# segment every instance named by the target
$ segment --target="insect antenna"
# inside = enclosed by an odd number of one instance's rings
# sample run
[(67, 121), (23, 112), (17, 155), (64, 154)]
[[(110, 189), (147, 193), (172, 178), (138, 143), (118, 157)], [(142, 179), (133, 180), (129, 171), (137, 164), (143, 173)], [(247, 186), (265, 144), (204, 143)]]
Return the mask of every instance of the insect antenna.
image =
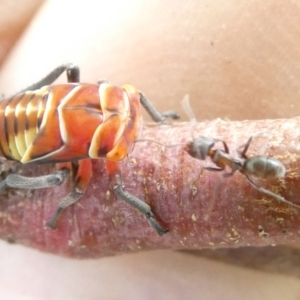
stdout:
[(143, 142), (150, 142), (155, 143), (162, 146), (166, 148), (170, 148), (179, 146), (183, 146), (187, 145), (182, 143), (167, 145), (152, 139), (135, 139), (137, 140), (133, 141), (134, 143)]

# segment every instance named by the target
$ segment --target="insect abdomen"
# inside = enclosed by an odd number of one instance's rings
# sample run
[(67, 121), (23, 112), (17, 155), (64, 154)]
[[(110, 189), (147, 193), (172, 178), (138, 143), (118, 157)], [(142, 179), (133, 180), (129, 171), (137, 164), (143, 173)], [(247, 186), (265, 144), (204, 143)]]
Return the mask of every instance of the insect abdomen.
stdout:
[[(3, 154), (6, 158), (19, 161), (25, 163), (33, 161), (46, 162), (52, 162), (51, 157), (56, 155), (66, 145), (66, 139), (63, 126), (67, 122), (71, 122), (71, 125), (79, 135), (83, 127), (76, 123), (76, 118), (79, 109), (87, 111), (90, 101), (97, 113), (92, 118), (90, 112), (88, 112), (89, 125), (90, 131), (85, 130), (85, 139), (88, 144), (96, 128), (102, 121), (102, 117), (98, 96), (98, 85), (92, 85), (64, 84), (61, 85), (47, 86), (35, 91), (29, 91), (4, 100), (0, 104), (0, 143)], [(77, 113), (72, 112), (73, 121), (64, 118), (59, 111), (62, 104), (76, 98), (77, 103), (76, 107)], [(80, 153), (69, 153), (62, 158), (53, 159), (54, 162), (65, 160), (76, 159), (76, 155), (80, 156), (87, 156), (88, 146), (82, 150), (83, 144), (81, 143)], [(88, 92), (89, 96), (83, 103), (80, 103), (80, 94), (84, 93)], [(79, 117), (83, 118), (87, 115), (81, 112)], [(96, 91), (96, 98), (93, 94)], [(74, 98), (75, 93), (79, 94)], [(66, 110), (72, 110), (70, 107)]]
[(127, 85), (121, 88), (104, 83), (100, 85), (94, 84), (83, 84), (72, 83), (66, 84), (47, 86), (35, 91), (29, 91), (4, 100), (0, 104), (0, 144), (3, 154), (6, 158), (24, 163), (32, 162), (53, 163), (76, 160), (89, 157), (94, 158), (105, 157), (110, 160), (118, 161), (124, 158), (131, 149), (132, 143), (137, 136), (140, 125), (140, 110), (139, 93), (134, 87)]
[(38, 119), (39, 115), (38, 110), (40, 110), (40, 115), (43, 115), (43, 107), (45, 107), (48, 92), (44, 89), (36, 91), (39, 93), (31, 92), (27, 92), (16, 95), (8, 99), (4, 99), (0, 104), (0, 144), (3, 155), (8, 159), (20, 161), (25, 153), (29, 145), (34, 139), (38, 131)]
[(248, 174), (253, 175), (259, 178), (266, 178), (271, 179), (273, 178), (284, 177), (286, 171), (284, 165), (279, 161), (273, 158), (262, 156), (255, 156), (247, 159), (245, 163), (245, 167), (247, 168)]

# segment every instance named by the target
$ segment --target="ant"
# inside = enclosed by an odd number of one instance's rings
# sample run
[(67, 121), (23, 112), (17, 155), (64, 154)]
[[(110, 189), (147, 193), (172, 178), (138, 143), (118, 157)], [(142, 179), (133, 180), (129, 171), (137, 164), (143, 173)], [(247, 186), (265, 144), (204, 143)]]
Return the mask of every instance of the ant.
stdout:
[[(184, 150), (194, 158), (201, 160), (205, 160), (208, 156), (217, 167), (204, 167), (205, 170), (218, 172), (225, 170), (226, 166), (231, 168), (231, 172), (222, 174), (226, 177), (232, 176), (237, 170), (246, 177), (248, 182), (256, 189), (280, 201), (300, 209), (300, 205), (295, 204), (276, 194), (256, 184), (249, 176), (253, 176), (258, 178), (269, 179), (284, 177), (286, 172), (284, 165), (279, 161), (270, 157), (260, 155), (249, 157), (245, 156), (248, 149), (253, 138), (253, 135), (249, 138), (239, 158), (233, 158), (229, 153), (229, 149), (225, 141), (218, 139), (209, 138), (201, 136), (202, 137), (195, 138), (190, 142), (185, 145)], [(212, 149), (218, 141), (223, 144), (224, 149)]]
[[(230, 177), (237, 171), (244, 175), (249, 183), (257, 190), (293, 207), (300, 209), (300, 205), (295, 204), (276, 194), (267, 189), (264, 188), (255, 183), (250, 177), (251, 176), (264, 179), (272, 179), (285, 177), (286, 170), (284, 165), (278, 160), (267, 156), (259, 155), (248, 157), (246, 154), (252, 141), (253, 137), (260, 134), (255, 135), (250, 137), (244, 147), (238, 158), (232, 157), (229, 152), (229, 148), (227, 144), (224, 140), (211, 138), (200, 136), (185, 144), (164, 145), (163, 143), (149, 139), (139, 139), (134, 142), (154, 142), (168, 148), (179, 146), (183, 146), (183, 149), (192, 157), (199, 160), (204, 160), (209, 157), (216, 166), (217, 167), (205, 167), (202, 169), (217, 172), (224, 171), (227, 167), (231, 168), (231, 172), (222, 174), (225, 177)], [(191, 120), (192, 123), (196, 123), (196, 118), (189, 104), (189, 95), (186, 95), (181, 102), (183, 108)], [(216, 143), (223, 143), (223, 149), (213, 149)]]

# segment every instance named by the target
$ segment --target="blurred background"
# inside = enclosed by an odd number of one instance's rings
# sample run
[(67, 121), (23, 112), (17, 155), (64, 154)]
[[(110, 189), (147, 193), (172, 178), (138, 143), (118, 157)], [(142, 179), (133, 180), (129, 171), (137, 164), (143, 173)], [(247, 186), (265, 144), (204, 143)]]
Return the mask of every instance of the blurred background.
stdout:
[[(300, 110), (300, 63), (300, 2), (294, 1), (267, 0), (263, 2), (256, 0), (226, 1), (216, 0), (158, 1), (117, 0), (107, 1), (69, 1), (5, 0), (0, 2), (0, 91), (6, 95), (13, 94), (41, 78), (56, 66), (64, 62), (72, 62), (80, 65), (82, 82), (95, 82), (100, 79), (107, 79), (115, 84), (132, 83), (145, 93), (161, 111), (175, 109), (186, 119), (179, 102), (186, 94), (190, 94), (191, 104), (198, 121), (217, 118), (234, 120), (297, 117)], [(80, 299), (84, 296), (88, 299), (208, 299), (279, 299), (299, 299), (299, 252), (297, 245), (277, 247), (213, 250), (182, 252), (163, 251), (128, 255), (92, 261), (75, 261), (36, 252), (32, 250), (2, 242), (0, 246), (0, 290), (5, 299)], [(66, 82), (63, 75), (58, 81)]]

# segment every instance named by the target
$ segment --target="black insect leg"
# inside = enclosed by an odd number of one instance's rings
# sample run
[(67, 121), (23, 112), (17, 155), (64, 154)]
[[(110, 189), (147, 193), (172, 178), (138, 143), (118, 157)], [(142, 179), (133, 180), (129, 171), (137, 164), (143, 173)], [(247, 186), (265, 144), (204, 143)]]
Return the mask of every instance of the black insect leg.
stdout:
[(156, 219), (155, 215), (154, 214), (151, 210), (150, 206), (136, 197), (134, 195), (130, 194), (123, 189), (120, 183), (116, 183), (113, 187), (113, 190), (116, 195), (120, 198), (145, 215), (149, 222), (159, 235), (161, 236), (168, 232), (169, 230), (161, 226)]
[(167, 118), (178, 119), (180, 118), (178, 114), (174, 111), (168, 111), (164, 113), (159, 113), (146, 96), (141, 92), (139, 92), (140, 96), (140, 101), (142, 105), (148, 113), (152, 119), (156, 122), (161, 122), (165, 120)]
[(246, 152), (247, 152), (251, 142), (253, 138), (253, 136), (252, 136), (248, 139), (247, 143), (246, 143), (244, 148), (240, 155), (241, 155), (242, 158), (247, 159)]
[(79, 83), (80, 81), (80, 70), (78, 66), (72, 64), (68, 64), (70, 65), (66, 68), (67, 80), (70, 83)]
[(61, 185), (64, 181), (68, 174), (68, 170), (60, 170), (50, 175), (35, 177), (27, 177), (19, 175), (13, 174), (8, 175), (5, 180), (3, 180), (0, 184), (0, 192), (4, 191), (7, 188), (33, 189), (38, 189)]
[(276, 194), (258, 185), (252, 180), (251, 179), (247, 174), (246, 177), (248, 181), (253, 187), (259, 191), (272, 197), (276, 199), (281, 202), (285, 203), (293, 207), (300, 209), (300, 205), (295, 204)]
[(122, 187), (122, 180), (121, 175), (119, 171), (119, 167), (117, 163), (110, 161), (106, 162), (107, 169), (112, 181), (111, 184), (112, 189), (117, 196), (129, 204), (136, 209), (141, 213), (147, 218), (149, 222), (159, 235), (161, 236), (168, 232), (169, 230), (161, 226), (157, 220), (149, 205), (133, 195), (125, 191)]
[[(73, 162), (73, 171), (74, 185), (70, 194), (63, 198), (58, 205), (56, 210), (52, 218), (46, 224), (49, 228), (55, 229), (58, 218), (65, 209), (79, 200), (85, 192), (90, 180), (92, 173), (92, 165), (90, 159), (83, 159), (78, 162), (78, 165), (75, 169)], [(67, 164), (61, 164), (63, 167)]]
[[(225, 168), (209, 167), (205, 167), (202, 169), (214, 172), (218, 172), (226, 170), (225, 169)], [(224, 178), (230, 177), (234, 174), (236, 170), (234, 170), (231, 172), (224, 173), (222, 174)]]
[(52, 84), (64, 71), (66, 71), (67, 77), (68, 82), (72, 83), (73, 82), (75, 83), (80, 81), (80, 71), (78, 66), (74, 65), (71, 63), (67, 63), (59, 66), (52, 71), (45, 77), (39, 81), (32, 85), (24, 89), (17, 93), (17, 94), (22, 93), (28, 91), (32, 91), (40, 88), (46, 85)]
[(79, 200), (82, 196), (84, 192), (85, 191), (77, 190), (73, 190), (70, 194), (63, 198), (59, 204), (53, 216), (46, 224), (46, 225), (52, 229), (56, 229), (56, 225), (58, 218), (65, 209), (69, 206), (73, 204)]

